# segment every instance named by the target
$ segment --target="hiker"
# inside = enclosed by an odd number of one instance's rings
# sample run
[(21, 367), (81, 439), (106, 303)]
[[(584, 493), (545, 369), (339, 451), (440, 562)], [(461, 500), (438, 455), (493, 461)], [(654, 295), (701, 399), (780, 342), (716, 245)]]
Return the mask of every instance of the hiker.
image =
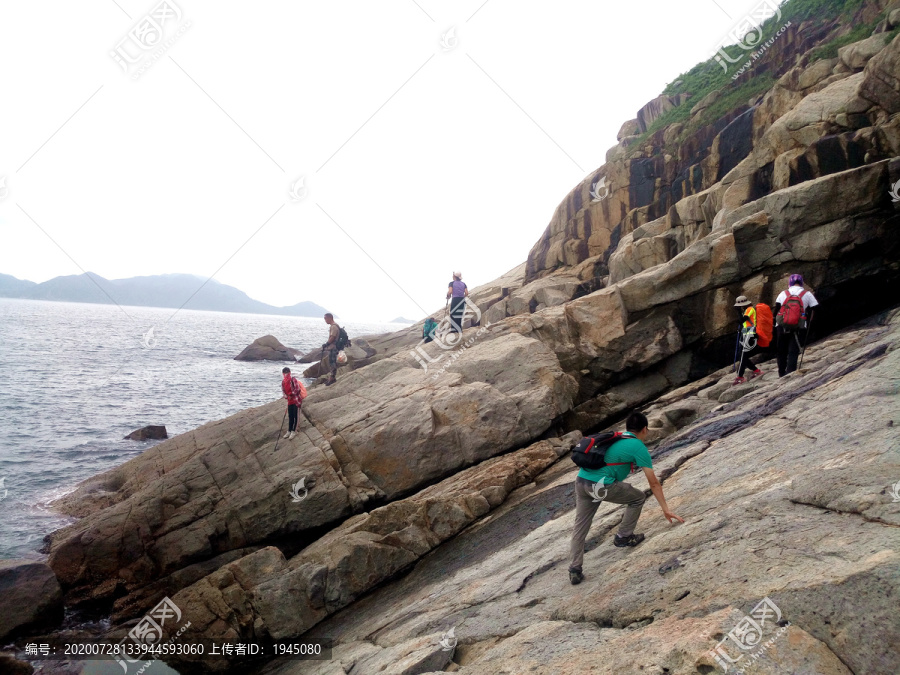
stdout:
[(652, 468), (652, 460), (643, 441), (648, 433), (648, 420), (644, 414), (634, 410), (626, 420), (626, 432), (606, 449), (604, 459), (605, 465), (598, 469), (581, 468), (575, 480), (576, 513), (574, 529), (571, 541), (569, 573), (571, 584), (579, 584), (583, 579), (582, 567), (585, 540), (598, 507), (602, 501), (627, 505), (613, 542), (616, 547), (634, 547), (644, 540), (644, 535), (634, 533), (646, 497), (643, 491), (623, 481), (635, 467), (642, 467), (652, 491), (669, 522), (677, 521), (683, 523), (683, 519), (670, 511), (667, 505), (661, 485)]
[(746, 297), (742, 295), (736, 299), (734, 307), (741, 313), (741, 326), (739, 330), (740, 360), (737, 376), (732, 385), (738, 385), (746, 382), (744, 374), (748, 367), (752, 368), (749, 379), (761, 376), (763, 372), (751, 360), (751, 356), (758, 354), (762, 347), (758, 344), (757, 327), (757, 311)]
[(435, 337), (435, 332), (439, 325), (437, 321), (431, 317), (427, 317), (423, 327), (423, 342), (428, 343), (433, 341)]
[(305, 396), (305, 387), (300, 383), (296, 377), (292, 377), (290, 368), (284, 367), (282, 371), (283, 375), (283, 379), (281, 385), (283, 394), (283, 398), (287, 399), (288, 405), (289, 426), (288, 430), (283, 437), (290, 440), (294, 438), (297, 426), (299, 409)]
[[(777, 295), (775, 308), (776, 322), (777, 358), (779, 377), (795, 371), (798, 365), (798, 358), (804, 348), (813, 316), (813, 310), (819, 303), (811, 292), (805, 290), (803, 277), (799, 274), (791, 274), (789, 278), (789, 288)], [(801, 343), (800, 332), (806, 332)]]
[(323, 352), (319, 374), (322, 375), (328, 372), (329, 376), (325, 383), (327, 387), (336, 382), (337, 360), (338, 349), (337, 345), (341, 329), (334, 320), (333, 314), (327, 312), (324, 316), (325, 323), (329, 325), (329, 334), (328, 341), (322, 346)]
[(450, 316), (451, 332), (461, 333), (463, 320), (465, 311), (465, 300), (468, 295), (468, 290), (466, 285), (461, 279), (461, 272), (453, 272), (453, 279), (448, 286), (447, 298), (450, 302)]

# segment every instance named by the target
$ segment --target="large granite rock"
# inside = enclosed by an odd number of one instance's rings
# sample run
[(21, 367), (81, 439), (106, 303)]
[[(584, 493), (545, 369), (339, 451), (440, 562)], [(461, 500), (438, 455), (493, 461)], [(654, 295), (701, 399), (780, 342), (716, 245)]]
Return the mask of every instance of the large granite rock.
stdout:
[(284, 345), (272, 335), (267, 335), (257, 339), (237, 355), (233, 360), (244, 361), (295, 361), (295, 357), (300, 356), (301, 352), (293, 348), (289, 348)]
[(409, 497), (348, 520), (288, 561), (277, 548), (266, 548), (230, 564), (174, 596), (173, 601), (185, 610), (185, 620), (207, 637), (227, 639), (281, 639), (299, 636), (324, 618), (353, 602), (356, 598), (406, 568), (440, 544), (501, 504), (512, 490), (531, 481), (572, 447), (579, 437), (543, 441), (513, 453), (481, 463)]
[[(364, 509), (370, 500), (389, 501), (490, 457), (531, 442), (571, 408), (576, 385), (562, 370), (552, 351), (540, 341), (513, 333), (459, 349), (450, 369), (427, 374), (407, 351), (342, 377), (335, 386), (312, 391), (304, 403), (297, 438), (275, 442), (285, 409), (281, 401), (252, 409), (163, 442), (147, 453), (91, 480), (57, 503), (62, 511), (83, 519), (53, 534), (49, 561), (67, 590), (70, 603), (116, 600), (118, 609), (134, 611), (196, 579), (197, 566), (247, 548), (284, 542), (288, 550), (300, 549), (314, 533)], [(303, 477), (310, 491), (302, 506), (291, 502), (292, 486)], [(430, 358), (452, 360), (432, 343)]]
[[(432, 655), (443, 649), (438, 637), (453, 629), (458, 642), (447, 670), (480, 675), (490, 673), (715, 673), (720, 667), (712, 650), (767, 597), (781, 615), (769, 607), (758, 648), (742, 650), (730, 638), (721, 646), (736, 665), (772, 675), (788, 672), (836, 675), (892, 673), (900, 654), (900, 624), (893, 620), (900, 583), (900, 503), (892, 501), (890, 487), (900, 473), (895, 430), (900, 414), (896, 374), (900, 365), (900, 314), (894, 312), (808, 348), (803, 370), (779, 380), (770, 373), (746, 386), (749, 393), (731, 404), (717, 403), (720, 382), (731, 375), (723, 371), (669, 394), (648, 410), (660, 443), (651, 450), (671, 508), (687, 521), (682, 525), (668, 525), (650, 497), (638, 525), (648, 539), (635, 549), (615, 549), (610, 541), (623, 507), (601, 504), (588, 540), (584, 583), (573, 588), (567, 578), (568, 546), (573, 523), (573, 465), (565, 458), (510, 495), (499, 508), (435, 550), (406, 575), (360, 599), (305, 633), (311, 639), (329, 636), (335, 640), (334, 659), (328, 663), (273, 662), (265, 675), (333, 675), (359, 671), (365, 661), (430, 641)], [(628, 479), (646, 489), (642, 475)]]
[(15, 635), (56, 627), (63, 619), (63, 600), (61, 588), (52, 569), (46, 563), (17, 559), (0, 560), (0, 641)]

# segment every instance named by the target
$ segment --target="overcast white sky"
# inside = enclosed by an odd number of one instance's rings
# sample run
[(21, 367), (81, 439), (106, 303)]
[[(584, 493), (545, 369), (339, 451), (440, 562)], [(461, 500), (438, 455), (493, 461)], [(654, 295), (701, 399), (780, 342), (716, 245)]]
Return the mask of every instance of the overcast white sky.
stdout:
[[(451, 271), (459, 267), (470, 287), (489, 281), (523, 261), (559, 203), (577, 182), (602, 164), (620, 126), (681, 73), (707, 57), (740, 16), (757, 3), (740, 0), (529, 1), (513, 0), (262, 1), (257, 2), (174, 0), (182, 15), (162, 24), (166, 39), (183, 30), (171, 48), (135, 81), (109, 55), (159, 0), (5, 3), (0, 31), (3, 101), (0, 111), (0, 199), (0, 272), (35, 281), (88, 270), (109, 278), (179, 272), (215, 277), (275, 306), (312, 299), (348, 320), (416, 319), (441, 306)], [(306, 198), (292, 202), (288, 188), (305, 175)], [(119, 45), (127, 56), (141, 52), (133, 41)]]

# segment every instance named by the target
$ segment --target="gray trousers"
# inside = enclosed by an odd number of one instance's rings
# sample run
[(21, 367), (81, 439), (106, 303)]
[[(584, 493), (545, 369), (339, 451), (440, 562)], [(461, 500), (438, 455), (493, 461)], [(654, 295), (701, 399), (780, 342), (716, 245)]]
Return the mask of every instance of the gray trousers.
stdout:
[[(634, 533), (646, 497), (644, 492), (627, 483), (618, 482), (602, 487), (583, 478), (577, 477), (575, 483), (576, 511), (574, 528), (570, 549), (570, 571), (582, 571), (585, 541), (595, 514), (602, 501), (618, 504), (626, 505), (625, 512), (619, 526), (618, 534), (622, 537), (627, 537)], [(596, 500), (598, 496), (603, 498), (601, 502)]]

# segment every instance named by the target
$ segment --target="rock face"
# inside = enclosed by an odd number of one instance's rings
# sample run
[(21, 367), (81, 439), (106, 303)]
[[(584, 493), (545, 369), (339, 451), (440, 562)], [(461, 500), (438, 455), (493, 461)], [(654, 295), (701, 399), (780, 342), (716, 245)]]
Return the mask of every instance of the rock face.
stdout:
[(272, 335), (267, 335), (257, 339), (247, 347), (238, 355), (234, 359), (240, 361), (295, 361), (295, 357), (301, 355), (300, 351), (292, 348), (286, 347)]
[(513, 453), (481, 463), (412, 496), (352, 518), (288, 561), (277, 548), (266, 548), (230, 564), (174, 596), (173, 601), (185, 611), (193, 626), (207, 637), (253, 639), (297, 637), (329, 615), (351, 603), (363, 593), (396, 574), (500, 504), (512, 490), (531, 481), (572, 447), (578, 436), (566, 438), (543, 441)]
[[(274, 664), (271, 672), (328, 674), (455, 669), (462, 672), (713, 672), (719, 665), (709, 651), (767, 596), (790, 625), (765, 625), (766, 651), (727, 651), (762, 672), (881, 673), (894, 671), (900, 639), (892, 612), (898, 589), (898, 515), (889, 487), (900, 478), (896, 443), (898, 318), (889, 314), (808, 349), (801, 372), (777, 381), (768, 363), (763, 379), (732, 388), (730, 367), (738, 318), (732, 304), (739, 294), (771, 305), (791, 273), (802, 273), (822, 305), (811, 336), (829, 335), (890, 306), (900, 294), (900, 203), (890, 197), (900, 178), (900, 37), (869, 38), (843, 48), (836, 59), (814, 59), (815, 49), (847, 29), (842, 23), (809, 21), (786, 32), (750, 74), (772, 76), (771, 88), (710, 121), (731, 90), (689, 98), (686, 91), (654, 100), (621, 129), (607, 162), (565, 197), (525, 264), (471, 293), (483, 322), (446, 341), (421, 344), (422, 323), (388, 335), (353, 337), (353, 352), (334, 386), (310, 391), (295, 439), (274, 444), (284, 405), (275, 401), (163, 442), (128, 463), (86, 482), (59, 502), (60, 510), (81, 519), (51, 536), (49, 561), (71, 606), (109, 609), (120, 632), (167, 594), (183, 604), (193, 623), (210, 635), (263, 639), (308, 635), (336, 638), (335, 662)], [(573, 590), (565, 575), (567, 541), (572, 525), (572, 465), (555, 460), (573, 439), (566, 433), (601, 429), (638, 406), (648, 411), (657, 467), (673, 509), (689, 522), (669, 527), (649, 502), (641, 525), (649, 539), (636, 550), (615, 549), (604, 538), (620, 518), (618, 507), (600, 506), (583, 584)], [(888, 25), (887, 2), (860, 2), (852, 21)], [(690, 106), (679, 124), (651, 131), (673, 106)], [(454, 649), (437, 646), (452, 628), (460, 642)]]
[[(341, 378), (335, 386), (313, 390), (303, 404), (297, 437), (273, 450), (284, 409), (281, 401), (252, 409), (161, 443), (150, 452), (93, 479), (58, 503), (60, 510), (83, 519), (53, 535), (49, 562), (67, 588), (70, 602), (118, 600), (119, 611), (134, 611), (192, 582), (195, 568), (243, 549), (288, 540), (287, 549), (301, 548), (316, 532), (366, 508), (367, 503), (392, 500), (481, 461), (531, 442), (571, 407), (576, 383), (564, 373), (552, 351), (537, 339), (512, 334), (480, 342), (466, 351), (436, 381), (428, 376), (408, 353), (388, 358)], [(291, 487), (303, 477), (311, 491), (301, 510), (290, 500)]]
[(63, 598), (61, 588), (53, 571), (45, 563), (16, 559), (0, 560), (0, 640), (25, 632), (53, 628), (61, 622), (63, 617)]
[(168, 438), (166, 427), (163, 425), (148, 425), (132, 432), (123, 438), (127, 440), (136, 440), (140, 441), (145, 440), (155, 440)]
[[(899, 422), (900, 313), (896, 312), (808, 349), (803, 370), (779, 380), (764, 362), (765, 377), (739, 388), (745, 394), (731, 404), (719, 403), (733, 376), (728, 369), (667, 395), (648, 411), (658, 445), (651, 450), (671, 508), (687, 522), (669, 526), (650, 497), (637, 528), (648, 539), (633, 550), (614, 548), (610, 541), (623, 507), (601, 504), (588, 540), (584, 583), (574, 588), (567, 580), (568, 546), (573, 524), (573, 465), (565, 458), (510, 495), (502, 506), (423, 558), (409, 574), (362, 598), (305, 634), (310, 640), (328, 635), (336, 641), (332, 663), (273, 662), (266, 675), (333, 675), (370, 672), (364, 664), (430, 642), (432, 655), (443, 651), (438, 639), (453, 627), (458, 641), (449, 670), (467, 674), (520, 673), (711, 673), (720, 669), (711, 651), (767, 597), (782, 615), (769, 608), (758, 649), (742, 650), (730, 637), (721, 645), (728, 657), (761, 673), (803, 672), (832, 675), (892, 673), (900, 653), (900, 625), (893, 619), (900, 582), (900, 502), (892, 501), (890, 484), (900, 479), (900, 462), (895, 427)], [(628, 479), (640, 488), (648, 487), (641, 475)]]

